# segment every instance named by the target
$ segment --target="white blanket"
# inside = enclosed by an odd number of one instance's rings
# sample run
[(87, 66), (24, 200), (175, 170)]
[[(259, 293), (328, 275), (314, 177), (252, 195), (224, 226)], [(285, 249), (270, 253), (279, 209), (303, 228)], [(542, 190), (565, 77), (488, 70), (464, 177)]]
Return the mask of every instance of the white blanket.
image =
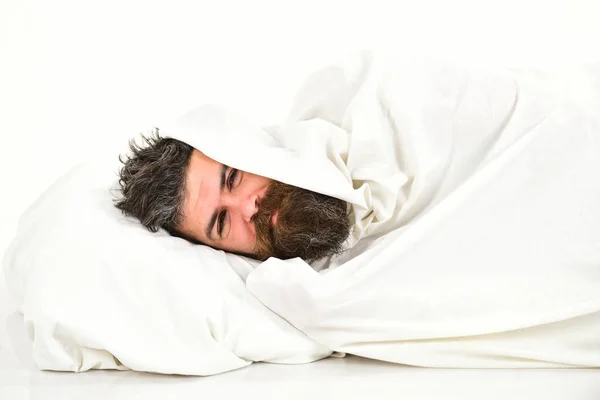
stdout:
[(205, 107), (186, 114), (173, 127), (161, 127), (161, 132), (184, 140), (216, 160), (241, 169), (346, 200), (351, 204), (354, 227), (345, 254), (311, 267), (300, 260), (269, 260), (252, 270), (254, 262), (162, 234), (152, 235), (135, 222), (119, 216), (107, 188), (115, 178), (112, 168), (78, 168), (51, 187), (21, 218), (18, 233), (3, 260), (7, 281), (24, 314), (39, 368), (80, 372), (94, 368), (124, 368), (167, 373), (207, 375), (242, 367), (256, 361), (291, 363), (308, 362), (328, 356), (334, 350), (405, 364), (450, 367), (521, 367), (600, 366), (600, 130), (597, 91), (592, 90), (592, 74), (545, 74), (532, 72), (468, 70), (436, 63), (407, 62), (365, 55), (321, 71), (307, 81), (286, 124), (260, 129), (216, 107)]
[(600, 116), (598, 98), (598, 68), (558, 72), (470, 70), (436, 63), (395, 60), (364, 54), (355, 59), (317, 72), (308, 79), (290, 116), (288, 129), (299, 124), (295, 121), (316, 119), (342, 136), (340, 149), (328, 149), (330, 159), (340, 156), (345, 165), (335, 165), (352, 180), (355, 197), (353, 208), (356, 225), (350, 250), (331, 262), (330, 268), (319, 274), (302, 261), (284, 262), (272, 258), (258, 267), (247, 279), (247, 286), (262, 302), (313, 339), (337, 351), (399, 363), (436, 367), (545, 367), (600, 366)]

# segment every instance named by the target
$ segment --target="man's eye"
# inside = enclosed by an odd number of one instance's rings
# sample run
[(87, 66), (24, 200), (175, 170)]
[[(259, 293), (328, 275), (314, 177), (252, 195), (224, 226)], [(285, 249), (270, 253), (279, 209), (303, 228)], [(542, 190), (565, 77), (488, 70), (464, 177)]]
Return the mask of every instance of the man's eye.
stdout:
[(232, 169), (232, 171), (229, 176), (228, 180), (228, 184), (229, 190), (232, 190), (237, 177), (238, 171), (237, 169)]
[(225, 222), (226, 212), (227, 211), (224, 211), (219, 215), (218, 220), (217, 231), (219, 236), (222, 236), (222, 234)]

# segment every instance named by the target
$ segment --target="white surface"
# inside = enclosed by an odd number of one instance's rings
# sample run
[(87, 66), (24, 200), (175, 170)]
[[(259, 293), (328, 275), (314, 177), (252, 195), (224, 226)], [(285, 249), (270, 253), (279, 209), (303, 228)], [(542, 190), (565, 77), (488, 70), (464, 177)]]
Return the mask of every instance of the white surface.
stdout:
[(0, 314), (3, 324), (0, 330), (0, 399), (5, 400), (106, 400), (196, 399), (200, 396), (221, 399), (243, 398), (248, 399), (362, 399), (366, 398), (389, 399), (407, 398), (414, 400), (448, 399), (453, 400), (529, 400), (534, 399), (557, 400), (596, 400), (600, 394), (600, 370), (476, 370), (422, 369), (351, 357), (344, 359), (327, 359), (310, 364), (296, 365), (255, 364), (243, 369), (209, 377), (183, 377), (140, 373), (129, 371), (94, 371), (77, 374), (39, 371), (33, 364), (29, 342), (25, 338), (22, 318), (2, 308)]
[[(535, 399), (556, 400), (596, 400), (600, 394), (600, 370), (472, 370), (428, 369), (409, 367), (353, 357), (342, 359), (328, 359), (311, 364), (295, 365), (255, 364), (243, 369), (209, 377), (184, 377), (150, 374), (127, 371), (94, 371), (78, 374), (39, 371), (34, 365), (31, 353), (31, 345), (26, 338), (22, 317), (7, 306), (6, 294), (0, 290), (0, 396), (1, 400), (109, 400), (197, 399), (199, 395), (217, 399), (229, 399), (241, 397), (245, 399), (299, 399), (396, 399), (403, 397), (418, 400), (446, 399), (451, 400), (528, 400)], [(0, 285), (5, 284), (0, 274)]]
[[(0, 177), (0, 243), (4, 249), (15, 228), (17, 216), (57, 177), (90, 152), (124, 151), (126, 139), (203, 102), (225, 103), (264, 124), (281, 119), (292, 102), (291, 95), (307, 72), (348, 51), (371, 46), (392, 46), (492, 64), (557, 64), (598, 59), (600, 4), (594, 0), (418, 1), (373, 1), (355, 2), (314, 0), (294, 3), (283, 1), (107, 1), (91, 3), (78, 1), (4, 0), (0, 3)], [(123, 372), (76, 375), (35, 372), (20, 329), (13, 329), (10, 338), (5, 329), (9, 325), (6, 293), (0, 288), (0, 399), (108, 398), (107, 394), (121, 392), (120, 398), (168, 398), (198, 397), (199, 393), (219, 394), (223, 391), (243, 393), (256, 398), (291, 396), (320, 398), (344, 398), (385, 397), (479, 399), (596, 399), (600, 392), (597, 371), (457, 371), (410, 369), (378, 363), (333, 360), (302, 366), (257, 365), (244, 370), (207, 379), (183, 379)]]

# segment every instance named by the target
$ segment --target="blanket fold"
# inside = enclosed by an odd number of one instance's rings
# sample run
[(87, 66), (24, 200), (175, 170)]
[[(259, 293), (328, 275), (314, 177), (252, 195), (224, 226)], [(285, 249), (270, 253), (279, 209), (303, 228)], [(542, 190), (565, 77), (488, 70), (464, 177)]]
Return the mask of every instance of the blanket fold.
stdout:
[[(398, 363), (439, 367), (600, 367), (600, 319), (600, 116), (592, 86), (584, 84), (589, 77), (580, 70), (557, 72), (469, 69), (424, 61), (400, 60), (368, 54), (313, 74), (299, 94), (289, 122), (318, 119), (342, 129), (348, 137), (347, 166), (355, 191), (361, 190), (366, 207), (353, 207), (355, 221), (354, 246), (329, 264), (330, 268), (318, 273), (305, 264), (271, 260), (260, 265), (246, 280), (247, 287), (266, 305), (315, 340), (335, 350)], [(325, 93), (314, 93), (325, 86)]]

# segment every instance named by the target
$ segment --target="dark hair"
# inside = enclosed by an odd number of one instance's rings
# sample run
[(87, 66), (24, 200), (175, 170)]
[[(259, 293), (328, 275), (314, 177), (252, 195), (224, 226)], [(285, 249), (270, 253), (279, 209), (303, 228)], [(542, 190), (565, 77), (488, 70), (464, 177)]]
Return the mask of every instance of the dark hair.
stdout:
[(176, 139), (160, 137), (158, 129), (154, 129), (149, 136), (142, 135), (142, 144), (137, 144), (134, 139), (128, 143), (132, 154), (127, 156), (120, 156), (119, 159), (123, 165), (119, 173), (119, 182), (121, 197), (115, 200), (115, 206), (126, 215), (135, 217), (150, 231), (155, 232), (162, 228), (173, 234), (177, 234), (176, 230), (182, 222), (185, 193), (185, 185), (186, 171), (194, 148)]

